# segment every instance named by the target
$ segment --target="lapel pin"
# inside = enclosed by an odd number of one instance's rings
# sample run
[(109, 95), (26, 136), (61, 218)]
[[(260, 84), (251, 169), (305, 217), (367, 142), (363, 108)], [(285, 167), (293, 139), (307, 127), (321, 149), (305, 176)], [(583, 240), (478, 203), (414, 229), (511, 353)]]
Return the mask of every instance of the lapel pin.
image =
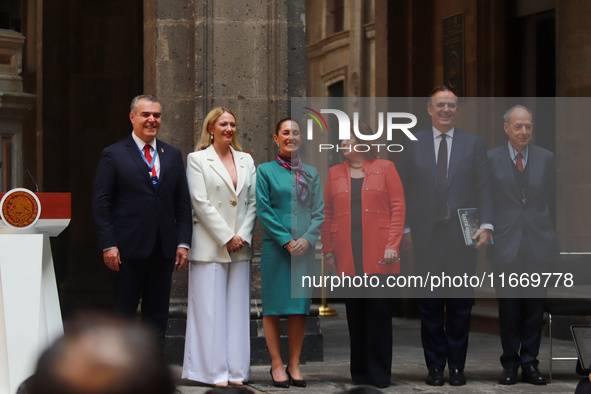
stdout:
[(162, 147), (161, 149), (161, 153), (164, 153), (164, 149)]
[(230, 204), (233, 206), (236, 206), (237, 205), (237, 201), (233, 200), (230, 200)]

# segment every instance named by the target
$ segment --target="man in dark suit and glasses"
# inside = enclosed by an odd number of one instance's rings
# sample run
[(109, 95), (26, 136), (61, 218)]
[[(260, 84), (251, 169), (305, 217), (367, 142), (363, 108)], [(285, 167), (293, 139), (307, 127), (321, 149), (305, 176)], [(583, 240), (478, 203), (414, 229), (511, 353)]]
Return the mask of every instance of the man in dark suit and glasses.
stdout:
[[(469, 276), (474, 272), (477, 258), (477, 250), (489, 243), (491, 231), (492, 207), (485, 144), (481, 137), (455, 128), (457, 109), (457, 97), (447, 86), (439, 86), (431, 92), (427, 108), (432, 121), (432, 127), (416, 133), (417, 141), (409, 141), (404, 148), (399, 172), (404, 187), (406, 206), (406, 223), (402, 243), (405, 250), (414, 250), (415, 269), (423, 276), (442, 274), (463, 276), (466, 272)], [(418, 300), (419, 313), (421, 318), (421, 334), (426, 363), (429, 371), (426, 384), (440, 386), (444, 384), (443, 371), (447, 362), (449, 369), (449, 384), (458, 386), (466, 384), (464, 369), (467, 350), (473, 294), (470, 288), (460, 294), (447, 292), (432, 294)], [(457, 213), (457, 208), (478, 208), (482, 225), (473, 238), (478, 242), (475, 247), (465, 245)]]
[(499, 282), (496, 289), (499, 299), (499, 316), (501, 340), (503, 353), (500, 359), (504, 371), (498, 383), (510, 385), (516, 383), (518, 369), (521, 365), (523, 381), (540, 386), (547, 383), (538, 370), (537, 357), (540, 345), (546, 290), (543, 286), (520, 289), (507, 287), (508, 276), (513, 274), (518, 276), (553, 272), (551, 264), (559, 260), (558, 242), (554, 223), (555, 177), (554, 154), (531, 143), (533, 131), (533, 115), (525, 106), (517, 105), (507, 110), (504, 116), (504, 130), (508, 137), (508, 142), (488, 152), (488, 157), (494, 206), (494, 215), (492, 221), (495, 231), (494, 245), (488, 248), (488, 257), (497, 274), (505, 272), (505, 288), (500, 288)]
[(160, 339), (164, 340), (167, 323), (172, 274), (175, 267), (179, 270), (186, 266), (192, 233), (192, 223), (190, 201), (184, 164), (180, 150), (156, 139), (161, 123), (161, 106), (157, 97), (150, 95), (139, 95), (132, 100), (130, 118), (134, 130), (127, 138), (104, 149), (100, 158), (95, 181), (93, 204), (94, 215), (100, 248), (103, 252), (104, 263), (115, 272), (116, 286), (114, 303), (116, 311), (131, 317), (135, 315), (141, 297), (142, 301), (141, 311), (142, 321), (152, 325)]

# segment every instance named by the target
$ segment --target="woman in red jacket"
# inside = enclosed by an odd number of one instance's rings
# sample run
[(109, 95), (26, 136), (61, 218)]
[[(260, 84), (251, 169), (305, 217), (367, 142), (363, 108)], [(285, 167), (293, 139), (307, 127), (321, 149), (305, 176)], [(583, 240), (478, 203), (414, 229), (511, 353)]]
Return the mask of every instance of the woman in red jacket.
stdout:
[[(342, 141), (343, 162), (330, 168), (324, 193), (325, 207), (325, 219), (321, 232), (325, 265), (328, 270), (336, 270), (338, 276), (386, 275), (399, 273), (398, 251), (403, 232), (405, 209), (404, 195), (401, 182), (393, 162), (377, 158), (374, 150), (370, 149), (366, 152), (368, 145), (363, 146), (352, 131), (352, 139)], [(390, 385), (392, 355), (392, 298), (346, 298), (346, 308), (351, 350), (350, 367), (353, 383), (358, 384), (367, 384), (382, 388)], [(363, 134), (373, 134), (371, 127), (359, 121), (359, 131)]]

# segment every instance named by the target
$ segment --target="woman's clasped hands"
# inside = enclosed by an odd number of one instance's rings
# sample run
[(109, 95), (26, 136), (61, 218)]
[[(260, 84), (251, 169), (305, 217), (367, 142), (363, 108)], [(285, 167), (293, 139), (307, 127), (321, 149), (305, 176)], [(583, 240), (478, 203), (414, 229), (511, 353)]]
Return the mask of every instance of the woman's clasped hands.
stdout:
[(309, 241), (304, 238), (300, 238), (289, 242), (284, 246), (291, 255), (296, 256), (303, 255), (307, 250), (310, 245)]
[(236, 234), (231, 240), (227, 242), (227, 246), (228, 252), (232, 253), (236, 253), (240, 251), (247, 243), (240, 235)]

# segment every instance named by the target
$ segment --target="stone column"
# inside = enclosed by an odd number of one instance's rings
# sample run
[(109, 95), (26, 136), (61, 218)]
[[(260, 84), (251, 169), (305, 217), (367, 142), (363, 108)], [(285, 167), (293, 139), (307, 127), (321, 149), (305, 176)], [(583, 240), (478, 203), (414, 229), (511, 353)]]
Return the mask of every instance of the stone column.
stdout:
[[(163, 102), (163, 122), (159, 137), (181, 149), (185, 155), (192, 151), (201, 134), (202, 122), (207, 113), (215, 106), (225, 106), (236, 112), (240, 139), (244, 151), (250, 151), (257, 165), (273, 159), (276, 154), (272, 138), (275, 122), (289, 114), (289, 97), (305, 95), (305, 49), (304, 0), (247, 0), (239, 2), (231, 0), (144, 0), (144, 90), (157, 95)], [(184, 340), (184, 309), (187, 297), (187, 271), (175, 274), (173, 282), (169, 339), (170, 360), (176, 362), (182, 361), (182, 344)], [(253, 301), (260, 298), (259, 260), (262, 231), (257, 227), (255, 245), (256, 256), (253, 265)]]
[[(162, 124), (158, 138), (163, 140), (180, 149), (184, 157), (194, 149), (196, 85), (196, 53), (195, 49), (196, 33), (196, 4), (201, 4), (192, 0), (144, 0), (144, 92), (154, 94), (161, 100), (163, 111)], [(184, 345), (185, 315), (187, 300), (187, 285), (188, 271), (184, 270), (173, 274), (169, 323), (166, 340), (167, 356), (171, 362), (182, 363)]]
[(360, 0), (352, 0), (347, 10), (351, 10), (346, 17), (349, 21), (350, 32), (349, 51), (348, 78), (349, 85), (346, 91), (348, 97), (362, 97), (367, 95), (368, 91), (368, 79), (365, 74), (364, 64), (365, 56), (365, 37), (363, 14), (363, 2)]
[(20, 75), (22, 70), (22, 48), (26, 38), (16, 31), (0, 29), (0, 161), (3, 165), (0, 169), (0, 192), (6, 191), (16, 187), (22, 187), (22, 160), (23, 120), (25, 116), (33, 107), (36, 95), (23, 93), (22, 79)]

